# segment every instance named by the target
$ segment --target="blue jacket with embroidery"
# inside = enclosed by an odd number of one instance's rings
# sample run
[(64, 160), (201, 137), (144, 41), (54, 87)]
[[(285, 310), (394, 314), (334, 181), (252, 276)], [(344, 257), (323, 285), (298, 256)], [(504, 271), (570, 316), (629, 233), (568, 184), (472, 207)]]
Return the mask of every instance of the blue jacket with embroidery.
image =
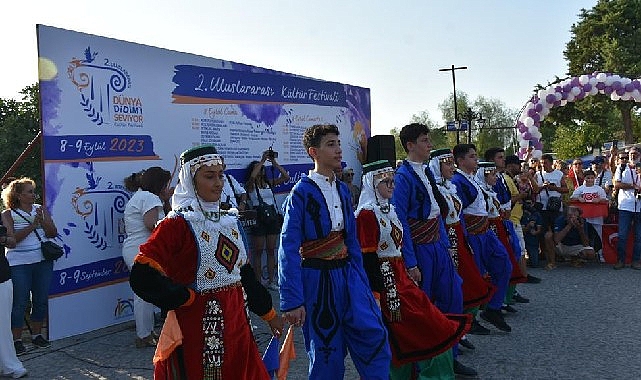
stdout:
[[(398, 217), (403, 227), (403, 244), (401, 250), (406, 266), (411, 268), (417, 265), (416, 254), (412, 240), (409, 225), (408, 218), (423, 220), (428, 220), (431, 209), (431, 204), (432, 200), (427, 189), (420, 178), (416, 173), (409, 162), (405, 160), (401, 166), (397, 169), (395, 176), (395, 187), (392, 200)], [(442, 216), (438, 214), (440, 239), (449, 247), (449, 242)], [(424, 170), (429, 180), (433, 182), (434, 178), (428, 167)]]
[[(283, 312), (295, 309), (304, 305), (304, 291), (302, 279), (302, 259), (299, 251), (303, 242), (326, 237), (331, 232), (331, 219), (326, 201), (320, 189), (313, 180), (303, 177), (293, 188), (283, 205), (284, 219), (280, 240), (278, 255), (279, 264), (280, 308)], [(350, 264), (357, 268), (366, 279), (362, 263), (362, 255), (357, 236), (355, 219), (351, 204), (351, 196), (348, 188), (344, 182), (336, 181), (341, 201), (344, 222), (345, 242), (350, 260)]]
[(462, 209), (466, 208), (475, 201), (478, 195), (478, 191), (476, 187), (462, 174), (458, 172), (455, 172), (451, 180), (451, 181), (456, 187), (458, 196), (461, 200), (462, 204)]

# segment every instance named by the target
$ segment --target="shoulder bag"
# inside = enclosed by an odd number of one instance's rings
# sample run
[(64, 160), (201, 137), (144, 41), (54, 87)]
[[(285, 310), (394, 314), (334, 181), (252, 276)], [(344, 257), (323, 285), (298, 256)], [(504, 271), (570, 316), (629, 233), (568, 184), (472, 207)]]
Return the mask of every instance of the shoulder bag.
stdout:
[[(58, 259), (63, 256), (64, 252), (62, 247), (53, 242), (48, 240), (44, 241), (42, 239), (38, 233), (36, 228), (33, 231), (41, 244), (41, 249), (44, 259), (48, 261), (54, 261)], [(12, 209), (16, 214), (29, 223), (32, 223), (28, 219), (16, 210)]]

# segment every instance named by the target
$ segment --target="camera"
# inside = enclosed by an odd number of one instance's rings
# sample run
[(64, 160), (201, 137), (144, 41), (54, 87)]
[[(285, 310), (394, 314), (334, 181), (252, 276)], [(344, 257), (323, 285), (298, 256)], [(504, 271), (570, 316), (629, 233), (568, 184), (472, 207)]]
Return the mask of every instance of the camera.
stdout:
[(273, 150), (274, 149), (270, 146), (268, 150), (264, 152), (267, 158), (271, 159), (278, 158), (278, 152)]

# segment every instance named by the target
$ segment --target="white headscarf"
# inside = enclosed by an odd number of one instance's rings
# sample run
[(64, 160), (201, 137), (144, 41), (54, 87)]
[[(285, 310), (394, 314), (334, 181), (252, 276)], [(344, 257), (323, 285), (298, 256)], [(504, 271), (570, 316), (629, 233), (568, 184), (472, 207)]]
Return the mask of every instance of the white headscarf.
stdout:
[(194, 183), (194, 177), (197, 170), (203, 166), (224, 165), (222, 156), (218, 155), (215, 148), (211, 145), (205, 145), (187, 150), (181, 154), (181, 161), (182, 165), (179, 172), (179, 180), (171, 199), (172, 210), (176, 211), (181, 210), (187, 210), (194, 211), (193, 216), (200, 219), (199, 214), (205, 219), (203, 212), (218, 212), (220, 200), (215, 202), (206, 202), (196, 194)]
[(429, 167), (433, 174), (437, 185), (444, 186), (448, 188), (450, 181), (443, 178), (440, 165), (442, 160), (450, 158), (454, 159), (451, 150), (447, 149), (437, 149), (439, 150), (432, 151), (431, 158), (429, 162)]
[(486, 172), (496, 171), (496, 167), (492, 162), (491, 164), (486, 162), (480, 162), (476, 173), (475, 178), (477, 182), (485, 192), (490, 193), (495, 193), (492, 187), (486, 181), (485, 176)]
[[(393, 176), (394, 170), (386, 159), (368, 164), (363, 167), (364, 174), (362, 181), (362, 187), (358, 205), (355, 212), (355, 216), (357, 217), (362, 209), (372, 210), (376, 207), (387, 206), (389, 205), (389, 200), (383, 198), (377, 188), (378, 184), (386, 177), (390, 175)], [(367, 170), (371, 168), (373, 170)]]

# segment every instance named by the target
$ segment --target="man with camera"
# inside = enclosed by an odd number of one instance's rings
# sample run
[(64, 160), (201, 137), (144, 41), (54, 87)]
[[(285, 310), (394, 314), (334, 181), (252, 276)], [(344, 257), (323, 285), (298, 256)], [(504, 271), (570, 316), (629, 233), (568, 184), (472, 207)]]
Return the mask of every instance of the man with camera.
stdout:
[(581, 209), (575, 206), (568, 206), (563, 215), (555, 221), (554, 230), (554, 240), (558, 254), (564, 257), (570, 258), (572, 267), (582, 267), (582, 259), (593, 259), (595, 256), (595, 249), (589, 245), (588, 228), (588, 224), (581, 215)]
[(633, 147), (629, 150), (627, 164), (623, 161), (616, 169), (614, 175), (614, 188), (618, 195), (618, 240), (617, 247), (618, 259), (613, 268), (616, 270), (624, 268), (625, 264), (627, 242), (630, 229), (634, 227), (634, 240), (632, 269), (641, 270), (641, 262), (639, 261), (641, 257), (641, 201), (638, 196), (641, 186), (641, 179), (635, 168), (636, 163), (639, 162), (640, 154), (639, 148)]

